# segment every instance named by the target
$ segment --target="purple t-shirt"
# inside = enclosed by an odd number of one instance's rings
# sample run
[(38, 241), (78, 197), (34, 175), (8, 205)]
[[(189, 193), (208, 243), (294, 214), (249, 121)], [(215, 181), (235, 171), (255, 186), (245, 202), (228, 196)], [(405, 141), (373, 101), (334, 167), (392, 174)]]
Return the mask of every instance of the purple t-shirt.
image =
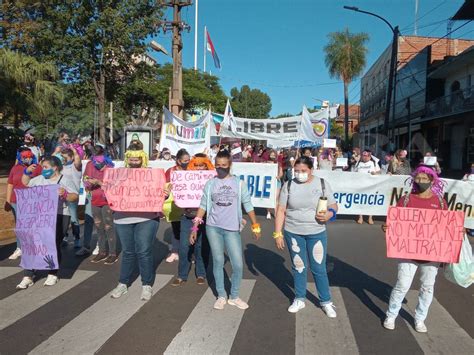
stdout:
[(211, 210), (208, 214), (206, 224), (210, 226), (218, 227), (230, 231), (240, 231), (240, 222), (238, 219), (238, 210), (241, 206), (237, 206), (238, 202), (239, 187), (235, 178), (230, 178), (220, 179), (216, 178), (212, 188), (211, 195), (212, 205)]

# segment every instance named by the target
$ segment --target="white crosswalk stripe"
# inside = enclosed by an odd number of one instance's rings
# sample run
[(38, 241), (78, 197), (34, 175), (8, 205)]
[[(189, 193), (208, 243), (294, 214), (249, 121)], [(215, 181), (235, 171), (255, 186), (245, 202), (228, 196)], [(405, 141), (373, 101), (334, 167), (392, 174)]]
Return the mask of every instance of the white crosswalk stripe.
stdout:
[[(337, 318), (333, 319), (329, 319), (322, 310), (306, 300), (306, 307), (296, 314), (295, 355), (318, 354), (357, 354), (359, 353), (356, 341), (339, 287), (331, 287), (332, 300), (337, 310)], [(316, 288), (314, 283), (308, 283), (308, 290), (316, 296)]]
[(0, 280), (2, 280), (18, 273), (22, 272), (23, 269), (22, 269), (18, 267), (6, 267), (2, 266), (1, 268), (0, 266)]
[(96, 273), (95, 271), (90, 271), (76, 270), (72, 279), (62, 279), (54, 286), (44, 287), (41, 281), (26, 290), (19, 291), (0, 301), (0, 311), (1, 315), (0, 320), (0, 331), (39, 308), (73, 288)]
[[(408, 327), (425, 354), (468, 354), (474, 352), (474, 339), (469, 336), (464, 329), (460, 327), (445, 308), (434, 298), (429, 310), (428, 316), (425, 322), (428, 329), (428, 333), (422, 334), (415, 332), (413, 324), (408, 324)], [(404, 307), (410, 314), (414, 315), (418, 300), (418, 291), (414, 290), (410, 290), (406, 295), (407, 303)]]
[[(63, 327), (57, 332), (30, 352), (32, 354), (93, 354), (128, 320), (146, 304), (140, 297), (142, 288), (140, 280), (138, 278), (129, 289), (127, 294), (118, 299), (111, 299), (110, 294), (106, 295)], [(157, 292), (171, 280), (172, 276), (168, 275), (157, 275), (155, 281), (153, 288), (154, 293)]]
[[(229, 305), (225, 306), (224, 310), (214, 310), (213, 305), (216, 299), (211, 290), (209, 288), (202, 297), (184, 324), (180, 333), (175, 337), (164, 353), (169, 355), (180, 354), (229, 354), (243, 316), (245, 311), (241, 310)], [(240, 298), (247, 302), (252, 292), (256, 280), (247, 280), (243, 279), (240, 290)], [(250, 307), (247, 312), (252, 310)]]

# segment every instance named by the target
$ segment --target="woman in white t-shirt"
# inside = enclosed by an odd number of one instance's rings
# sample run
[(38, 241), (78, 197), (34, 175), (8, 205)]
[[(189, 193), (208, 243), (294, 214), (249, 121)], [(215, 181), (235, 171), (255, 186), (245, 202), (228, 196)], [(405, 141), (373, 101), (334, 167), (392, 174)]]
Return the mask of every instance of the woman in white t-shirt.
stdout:
[[(59, 198), (56, 227), (56, 244), (58, 265), (61, 263), (61, 243), (64, 232), (64, 228), (68, 227), (70, 220), (67, 203), (78, 201), (78, 192), (71, 180), (64, 176), (61, 172), (63, 167), (61, 161), (56, 157), (46, 157), (41, 163), (42, 171), (41, 175), (31, 178), (37, 165), (33, 164), (26, 168), (22, 177), (22, 182), (25, 186), (32, 187), (58, 184), (60, 186), (59, 191)], [(24, 270), (24, 276), (21, 282), (17, 285), (16, 289), (26, 289), (34, 284), (33, 279), (35, 275), (35, 270)], [(57, 275), (58, 269), (49, 270), (48, 276), (43, 286), (54, 286), (58, 281)]]
[[(372, 175), (377, 175), (381, 173), (380, 168), (376, 162), (371, 157), (371, 152), (367, 150), (364, 150), (359, 161), (353, 166), (353, 172), (368, 173)], [(363, 224), (363, 215), (359, 215), (357, 222), (359, 224)], [(374, 223), (373, 219), (370, 214), (368, 217), (368, 224), (373, 225)]]

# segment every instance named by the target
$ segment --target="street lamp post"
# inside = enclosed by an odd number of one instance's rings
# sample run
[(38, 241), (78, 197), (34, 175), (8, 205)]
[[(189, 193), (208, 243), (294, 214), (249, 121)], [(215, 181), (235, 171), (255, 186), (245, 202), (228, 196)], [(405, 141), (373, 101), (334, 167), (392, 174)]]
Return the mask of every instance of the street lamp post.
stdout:
[[(395, 92), (396, 84), (394, 80), (395, 72), (396, 72), (397, 60), (398, 44), (399, 30), (398, 26), (393, 27), (386, 19), (374, 13), (362, 10), (357, 7), (351, 6), (344, 6), (345, 9), (370, 15), (378, 18), (387, 24), (391, 30), (393, 34), (390, 65), (388, 81), (388, 85), (386, 97), (386, 104), (384, 122), (384, 134), (388, 137), (389, 129), (390, 106), (392, 99), (392, 92)], [(393, 104), (395, 107), (395, 102)]]

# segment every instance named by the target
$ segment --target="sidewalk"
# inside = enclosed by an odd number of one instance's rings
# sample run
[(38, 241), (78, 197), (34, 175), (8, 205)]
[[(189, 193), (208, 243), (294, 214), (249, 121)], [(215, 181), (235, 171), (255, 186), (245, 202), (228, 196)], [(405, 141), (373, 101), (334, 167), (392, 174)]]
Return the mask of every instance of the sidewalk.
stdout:
[(15, 242), (14, 225), (13, 213), (4, 211), (4, 206), (6, 197), (7, 179), (6, 177), (1, 177), (0, 180), (0, 222), (1, 220), (0, 227), (0, 245), (4, 245), (9, 244)]

